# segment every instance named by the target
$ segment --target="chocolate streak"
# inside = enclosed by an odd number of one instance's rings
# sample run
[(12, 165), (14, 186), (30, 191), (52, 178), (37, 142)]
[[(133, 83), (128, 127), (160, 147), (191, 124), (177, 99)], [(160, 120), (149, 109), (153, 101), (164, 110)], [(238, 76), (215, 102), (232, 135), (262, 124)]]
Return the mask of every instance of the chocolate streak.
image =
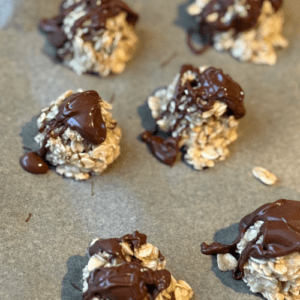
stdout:
[[(88, 285), (88, 289), (83, 295), (83, 300), (88, 300), (97, 297), (109, 300), (142, 300), (146, 297), (150, 300), (155, 299), (159, 293), (169, 287), (171, 280), (171, 274), (166, 270), (154, 271), (142, 265), (139, 260), (133, 257), (131, 262), (127, 262), (123, 253), (121, 243), (126, 242), (129, 244), (132, 250), (138, 249), (147, 242), (147, 236), (136, 231), (132, 234), (128, 234), (120, 238), (102, 239), (95, 242), (89, 249), (89, 256), (92, 256), (100, 252), (105, 252), (110, 254), (109, 261), (113, 259), (117, 259), (123, 264), (112, 267), (100, 267), (92, 271), (87, 279)], [(160, 260), (164, 259), (160, 252), (159, 258)]]
[[(248, 30), (256, 26), (260, 15), (262, 10), (263, 4), (265, 0), (246, 0), (244, 5), (247, 10), (247, 15), (243, 17), (236, 13), (232, 17), (229, 21), (225, 22), (223, 19), (227, 12), (229, 7), (235, 4), (235, 0), (211, 0), (204, 8), (199, 15), (195, 16), (195, 17), (199, 24), (197, 29), (191, 29), (188, 36), (188, 44), (192, 51), (196, 54), (200, 54), (207, 49), (207, 45), (213, 45), (213, 36), (217, 33), (228, 31), (233, 29), (235, 34)], [(198, 32), (201, 37), (207, 39), (207, 44), (201, 49), (195, 49), (191, 41), (191, 35)], [(283, 0), (268, 0), (270, 1), (275, 12), (281, 7)], [(209, 22), (205, 19), (210, 15), (215, 13), (219, 14), (217, 18), (214, 22)]]
[[(300, 202), (289, 200), (281, 199), (273, 203), (269, 203), (260, 207), (252, 213), (244, 217), (239, 224), (239, 235), (230, 245), (223, 245), (217, 242), (215, 242), (210, 245), (203, 243), (201, 245), (201, 252), (206, 255), (211, 255), (231, 253), (231, 254), (236, 255), (237, 244), (239, 243), (248, 229), (258, 221), (263, 221), (263, 223), (256, 238), (249, 242), (241, 254), (238, 261), (238, 265), (233, 271), (233, 278), (237, 280), (241, 279), (244, 275), (243, 266), (250, 256), (259, 259), (269, 259), (284, 256), (296, 252), (300, 252)], [(255, 244), (262, 235), (263, 239), (261, 244)]]
[[(211, 67), (200, 73), (199, 69), (194, 67), (191, 65), (182, 65), (180, 73), (180, 77), (178, 81), (173, 99), (175, 103), (175, 109), (174, 114), (177, 114), (177, 118), (176, 122), (170, 130), (172, 133), (186, 116), (196, 112), (194, 111), (189, 111), (189, 108), (195, 105), (197, 108), (197, 112), (204, 112), (210, 110), (216, 101), (224, 102), (228, 106), (227, 115), (234, 115), (236, 119), (242, 118), (245, 114), (245, 109), (243, 104), (244, 94), (242, 89), (229, 75), (225, 75), (222, 70)], [(182, 86), (182, 77), (188, 70), (195, 74), (195, 80), (191, 81), (187, 80)], [(166, 109), (158, 118), (158, 120), (171, 114), (170, 110), (171, 100)], [(183, 96), (186, 96), (185, 107), (183, 110), (179, 110), (180, 102)]]
[[(96, 91), (88, 91), (80, 93), (75, 93), (65, 99), (58, 108), (58, 113), (54, 119), (46, 122), (38, 131), (43, 132), (46, 128), (45, 136), (41, 147), (39, 150), (25, 154), (20, 160), (21, 167), (27, 171), (35, 174), (48, 172), (49, 166), (45, 160), (47, 152), (47, 142), (51, 136), (55, 138), (59, 136), (61, 137), (67, 128), (77, 131), (83, 138), (86, 141), (93, 144), (100, 144), (104, 142), (106, 137), (106, 128), (105, 123), (102, 117), (100, 105), (101, 99)], [(63, 127), (58, 132), (54, 133), (59, 127)]]
[[(138, 15), (129, 8), (127, 4), (120, 0), (102, 0), (100, 5), (97, 0), (82, 0), (65, 9), (63, 6), (66, 1), (62, 2), (60, 15), (52, 18), (40, 20), (39, 26), (41, 30), (48, 34), (48, 41), (57, 48), (62, 48), (69, 39), (63, 29), (63, 20), (70, 12), (75, 10), (78, 7), (84, 5), (86, 14), (77, 20), (75, 22), (71, 29), (73, 35), (76, 33), (77, 29), (85, 27), (88, 31), (81, 37), (86, 41), (91, 41), (98, 31), (106, 28), (106, 23), (107, 19), (114, 17), (122, 12), (127, 12), (127, 22), (133, 26), (135, 25), (139, 17)], [(89, 25), (84, 24), (87, 20), (91, 21)], [(57, 58), (63, 60), (62, 56)]]

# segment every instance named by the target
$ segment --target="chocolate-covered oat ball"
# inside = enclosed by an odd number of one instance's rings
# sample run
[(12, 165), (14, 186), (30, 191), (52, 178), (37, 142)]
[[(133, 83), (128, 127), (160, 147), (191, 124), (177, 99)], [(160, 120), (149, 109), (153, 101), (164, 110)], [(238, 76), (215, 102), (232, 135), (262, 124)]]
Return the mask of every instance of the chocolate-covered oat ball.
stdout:
[(120, 0), (66, 0), (62, 3), (59, 15), (49, 19), (40, 20), (39, 28), (47, 34), (47, 39), (56, 49), (56, 58), (64, 64), (72, 69), (79, 75), (86, 73), (98, 74), (102, 76), (106, 76), (112, 73), (118, 74), (123, 72), (127, 63), (131, 58), (136, 47), (138, 38), (134, 32), (134, 27), (138, 19), (138, 15), (129, 8), (127, 4)]
[(238, 120), (244, 116), (245, 110), (243, 103), (244, 93), (241, 87), (229, 76), (224, 74), (222, 70), (211, 67), (196, 68), (191, 65), (183, 65), (180, 71), (169, 86), (158, 89), (154, 94), (148, 98), (148, 105), (159, 129), (167, 133), (168, 137), (164, 138), (148, 131), (141, 135), (142, 140), (148, 144), (152, 153), (162, 162), (169, 165), (173, 165), (179, 152), (183, 152), (183, 159), (195, 169), (200, 170), (214, 166), (216, 161), (221, 161), (225, 159), (229, 156), (228, 146), (238, 138), (237, 134)]
[(232, 270), (233, 279), (245, 281), (253, 293), (261, 293), (267, 300), (299, 300), (300, 286), (299, 278), (300, 271), (300, 201), (296, 201), (281, 199), (272, 203), (268, 203), (263, 205), (251, 213), (242, 218), (239, 224), (239, 234), (235, 240), (230, 244), (221, 244), (217, 242), (210, 244), (202, 243), (201, 248), (202, 253), (206, 255), (217, 255), (218, 268), (222, 271)]
[(100, 239), (93, 240), (88, 250), (89, 261), (87, 265), (83, 270), (83, 300), (96, 300), (100, 299), (115, 300), (144, 300), (148, 299), (167, 300), (189, 300), (193, 297), (193, 292), (190, 286), (184, 281), (180, 280), (178, 281), (165, 269), (166, 261), (158, 248), (147, 242), (147, 236), (136, 231), (132, 234), (128, 234), (120, 238)]
[(256, 63), (274, 65), (277, 59), (275, 48), (279, 47), (284, 48), (288, 46), (288, 42), (282, 35), (284, 16), (281, 8), (283, 0), (197, 0), (188, 7), (188, 13), (196, 19), (198, 23), (198, 27), (191, 30), (189, 37), (189, 44), (194, 53), (199, 54), (208, 47), (196, 50), (191, 40), (191, 33), (199, 33), (206, 41), (207, 45), (212, 45), (217, 51), (228, 51), (236, 58), (242, 61), (250, 61)]
[(39, 150), (25, 154), (20, 160), (21, 166), (27, 171), (33, 173), (46, 173), (49, 165), (55, 166), (56, 173), (68, 177), (72, 177), (78, 180), (88, 179), (92, 175), (96, 175), (101, 173), (111, 164), (116, 160), (120, 153), (120, 148), (119, 144), (121, 136), (121, 130), (112, 116), (111, 112), (112, 106), (101, 98), (96, 91), (90, 91), (74, 93), (70, 90), (61, 95), (56, 101), (52, 102), (49, 108), (43, 109), (37, 121), (39, 132), (35, 138), (40, 147)]

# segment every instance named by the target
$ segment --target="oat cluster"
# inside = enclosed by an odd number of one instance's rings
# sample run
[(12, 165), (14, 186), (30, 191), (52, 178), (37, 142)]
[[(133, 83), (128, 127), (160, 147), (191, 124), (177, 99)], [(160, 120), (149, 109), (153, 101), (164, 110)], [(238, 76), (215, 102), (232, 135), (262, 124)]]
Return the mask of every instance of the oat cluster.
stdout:
[[(89, 178), (91, 174), (97, 175), (101, 173), (106, 169), (108, 165), (114, 162), (120, 154), (120, 148), (119, 144), (121, 136), (121, 130), (116, 124), (110, 111), (113, 107), (108, 103), (102, 100), (100, 104), (103, 119), (105, 123), (107, 131), (107, 135), (105, 141), (99, 145), (87, 143), (78, 132), (70, 129), (65, 130), (61, 137), (54, 135), (62, 130), (62, 126), (55, 130), (53, 136), (49, 138), (46, 145), (47, 149), (46, 160), (52, 165), (56, 167), (56, 172), (67, 177), (72, 177), (78, 180), (84, 180)], [(58, 112), (58, 108), (66, 98), (73, 94), (73, 91), (69, 90), (60, 96), (56, 101), (52, 102), (49, 108), (43, 109), (37, 121), (38, 129), (43, 128), (47, 121), (54, 120)], [(48, 127), (47, 124), (42, 132), (38, 133), (34, 140), (41, 146), (45, 137), (45, 133)], [(82, 92), (82, 90), (78, 90), (78, 92)]]
[[(161, 260), (159, 257), (159, 252), (158, 248), (149, 243), (144, 244), (139, 248), (134, 248), (133, 252), (130, 246), (127, 242), (120, 243), (122, 247), (122, 251), (128, 263), (131, 261), (133, 257), (140, 260), (142, 265), (153, 270), (160, 270), (165, 268), (166, 264), (166, 260)], [(83, 293), (88, 290), (88, 286), (87, 279), (92, 271), (100, 267), (111, 267), (118, 266), (123, 263), (116, 258), (109, 261), (110, 254), (104, 252), (100, 252), (90, 257), (90, 258), (87, 266), (83, 269)], [(171, 282), (170, 286), (159, 294), (156, 298), (156, 300), (170, 300), (173, 292), (176, 300), (189, 300), (193, 296), (193, 292), (191, 288), (185, 281), (181, 280), (177, 281), (172, 275), (171, 278)], [(99, 239), (92, 240), (91, 246)], [(99, 300), (97, 297), (92, 300)], [(146, 298), (143, 300), (147, 300), (147, 296)]]
[[(244, 275), (243, 279), (247, 284), (253, 293), (261, 293), (267, 300), (296, 300), (300, 299), (300, 253), (293, 253), (288, 255), (264, 260), (250, 257), (244, 266)], [(240, 255), (250, 241), (257, 237), (260, 228), (264, 222), (262, 221), (257, 221), (254, 225), (249, 228), (241, 240), (237, 245), (237, 251)], [(219, 253), (218, 258), (218, 266), (220, 270), (232, 270), (237, 264), (236, 259), (230, 254), (223, 255)], [(262, 235), (257, 242), (257, 244), (262, 243), (263, 237)]]
[[(172, 133), (172, 137), (180, 137), (179, 143), (179, 147), (186, 146), (186, 152), (183, 157), (185, 161), (196, 169), (201, 170), (208, 167), (214, 167), (216, 161), (223, 161), (229, 156), (230, 152), (228, 146), (238, 138), (237, 130), (239, 122), (234, 116), (223, 116), (227, 109), (227, 104), (217, 101), (210, 110), (203, 112), (199, 112), (196, 105), (189, 108), (189, 113), (182, 119), (177, 127)], [(177, 83), (180, 77), (179, 73), (168, 87), (157, 90), (154, 94), (148, 98), (148, 104), (151, 110), (153, 118), (157, 118), (169, 107), (171, 114), (156, 121), (158, 126), (167, 133), (173, 125), (177, 122), (178, 117), (177, 113), (174, 113), (175, 105), (174, 96)], [(183, 86), (186, 80), (192, 81), (196, 78), (192, 72), (188, 71), (181, 78)], [(184, 95), (180, 101), (179, 109), (185, 110), (186, 98)], [(202, 67), (199, 72), (204, 72), (205, 67)]]
[[(138, 39), (134, 31), (133, 26), (128, 23), (126, 19), (127, 15), (124, 11), (113, 17), (107, 19), (105, 29), (101, 29), (95, 33), (91, 41), (86, 41), (83, 36), (88, 32), (88, 27), (91, 22), (90, 18), (86, 20), (82, 27), (78, 28), (74, 35), (71, 30), (75, 22), (86, 15), (86, 4), (83, 3), (68, 14), (64, 19), (62, 28), (69, 39), (62, 48), (58, 49), (58, 55), (63, 58), (64, 64), (71, 68), (79, 75), (90, 72), (99, 74), (104, 77), (109, 75), (110, 73), (119, 74), (123, 72), (127, 62), (131, 59), (137, 43)], [(69, 0), (64, 3), (63, 9), (65, 9), (74, 4), (74, 0)], [(99, 0), (99, 5), (102, 3)]]
[[(234, 29), (223, 32), (216, 33), (213, 37), (213, 46), (218, 51), (229, 51), (232, 56), (242, 61), (251, 61), (252, 63), (274, 65), (277, 61), (276, 48), (286, 48), (288, 45), (288, 41), (282, 34), (284, 19), (284, 15), (281, 9), (275, 12), (270, 1), (264, 1), (261, 13), (258, 19), (257, 25), (253, 28), (237, 34)], [(249, 13), (244, 0), (235, 0), (233, 5), (228, 6), (228, 10), (223, 18), (221, 18), (221, 22), (226, 23), (230, 21), (235, 15), (242, 17), (246, 17)], [(201, 13), (205, 7), (211, 0), (197, 0), (187, 8), (190, 15), (197, 15)], [(215, 12), (207, 16), (206, 21), (208, 22), (216, 22), (219, 13)]]

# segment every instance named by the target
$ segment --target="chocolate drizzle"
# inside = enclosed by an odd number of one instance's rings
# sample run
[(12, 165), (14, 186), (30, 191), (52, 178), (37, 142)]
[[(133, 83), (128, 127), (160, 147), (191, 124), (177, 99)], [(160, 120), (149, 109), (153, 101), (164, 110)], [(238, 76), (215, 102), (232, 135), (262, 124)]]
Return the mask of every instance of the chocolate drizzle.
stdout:
[[(295, 201), (282, 199), (272, 203), (266, 204), (260, 207), (252, 213), (244, 217), (239, 224), (239, 235), (230, 245), (223, 245), (217, 242), (215, 242), (210, 245), (203, 243), (201, 245), (201, 252), (206, 255), (211, 255), (231, 253), (231, 254), (236, 255), (237, 244), (239, 243), (248, 229), (258, 221), (263, 221), (263, 223), (256, 238), (249, 242), (243, 251), (238, 261), (238, 265), (233, 271), (233, 278), (237, 280), (241, 279), (244, 275), (243, 266), (250, 256), (259, 259), (269, 259), (284, 256), (296, 252), (300, 252), (300, 201)], [(256, 245), (256, 243), (262, 236), (262, 243)]]
[[(135, 25), (138, 20), (139, 16), (129, 8), (127, 4), (120, 0), (101, 0), (100, 5), (98, 0), (81, 0), (66, 8), (64, 8), (65, 0), (61, 6), (60, 15), (47, 19), (40, 20), (39, 26), (41, 30), (48, 34), (48, 41), (57, 48), (63, 47), (66, 42), (73, 39), (73, 38), (68, 37), (63, 28), (63, 21), (70, 12), (75, 10), (78, 6), (84, 6), (85, 15), (77, 19), (71, 29), (73, 37), (78, 28), (85, 28), (86, 31), (82, 37), (86, 41), (93, 41), (92, 39), (99, 30), (106, 28), (106, 20), (113, 17), (124, 11), (127, 15), (127, 22), (133, 26)], [(64, 58), (57, 54), (57, 58), (61, 60)], [(83, 24), (87, 21), (89, 21), (89, 25)]]
[[(122, 250), (121, 242), (127, 242), (133, 250), (138, 249), (147, 242), (147, 236), (136, 231), (132, 234), (127, 234), (120, 238), (102, 239), (95, 242), (89, 249), (89, 256), (92, 256), (100, 252), (105, 252), (109, 254), (109, 262), (113, 259), (118, 259), (118, 261), (121, 265), (110, 267), (101, 267), (97, 268), (91, 272), (87, 280), (88, 285), (88, 289), (83, 295), (83, 300), (93, 299), (95, 297), (110, 300), (142, 300), (146, 297), (150, 300), (154, 300), (160, 292), (168, 288), (171, 282), (171, 274), (166, 270), (154, 271), (142, 265), (140, 261), (133, 256), (131, 262), (127, 262)], [(163, 257), (159, 251), (159, 259), (163, 261)]]
[(65, 99), (58, 108), (58, 112), (55, 118), (45, 123), (38, 131), (43, 132), (46, 128), (44, 140), (41, 147), (39, 150), (25, 154), (20, 160), (20, 164), (26, 171), (37, 174), (38, 173), (46, 173), (49, 167), (45, 159), (47, 152), (47, 142), (50, 137), (56, 138), (54, 137), (62, 136), (66, 129), (69, 128), (78, 132), (84, 139), (84, 141), (94, 144), (100, 144), (104, 142), (106, 137), (106, 128), (105, 123), (102, 117), (100, 105), (101, 99), (96, 91), (88, 91), (80, 93), (75, 93)]
[[(197, 112), (201, 113), (211, 109), (216, 101), (224, 102), (228, 106), (227, 115), (233, 115), (237, 120), (245, 115), (245, 109), (243, 103), (244, 93), (241, 87), (235, 82), (232, 79), (229, 75), (225, 75), (222, 70), (211, 67), (200, 73), (199, 69), (194, 67), (191, 65), (184, 65), (181, 67), (180, 76), (175, 91), (173, 99), (175, 106), (174, 114), (178, 115), (175, 123), (170, 130), (170, 132), (175, 131), (180, 123), (185, 117), (187, 115), (188, 115), (196, 112), (189, 109), (193, 106), (197, 106)], [(183, 75), (190, 70), (195, 76), (194, 81), (187, 80), (182, 84)], [(158, 118), (158, 120), (163, 118), (171, 114), (170, 110), (171, 100), (168, 104), (167, 108)], [(184, 110), (179, 109), (181, 102), (182, 96), (186, 97)]]
[(100, 267), (91, 272), (91, 273), (87, 280), (88, 284), (88, 290), (83, 295), (83, 300), (89, 300), (95, 297), (102, 299), (113, 300), (142, 300), (146, 297), (150, 300), (155, 299), (159, 293), (168, 288), (171, 282), (171, 275), (169, 271), (163, 270), (154, 271), (143, 266), (139, 263), (133, 261), (131, 262), (127, 262), (119, 266), (107, 268)]
[[(246, 12), (246, 14), (242, 16), (236, 13), (233, 14), (231, 18), (227, 20), (225, 16), (231, 6), (232, 9), (235, 2), (234, 0), (227, 0), (223, 1), (217, 0), (210, 0), (207, 4), (203, 9), (200, 14), (195, 16), (195, 18), (198, 22), (198, 29), (190, 29), (188, 37), (188, 44), (192, 51), (196, 54), (200, 54), (204, 52), (208, 47), (207, 46), (213, 44), (213, 36), (218, 33), (233, 30), (235, 34), (248, 30), (256, 26), (260, 15), (262, 10), (263, 4), (265, 0), (246, 0), (244, 5)], [(194, 33), (199, 33), (202, 38), (206, 40), (206, 45), (201, 49), (196, 49), (192, 44), (191, 39), (191, 35)], [(270, 1), (275, 12), (281, 7), (283, 0), (268, 0)], [(212, 22), (207, 22), (207, 17), (213, 14), (217, 14), (217, 18)]]

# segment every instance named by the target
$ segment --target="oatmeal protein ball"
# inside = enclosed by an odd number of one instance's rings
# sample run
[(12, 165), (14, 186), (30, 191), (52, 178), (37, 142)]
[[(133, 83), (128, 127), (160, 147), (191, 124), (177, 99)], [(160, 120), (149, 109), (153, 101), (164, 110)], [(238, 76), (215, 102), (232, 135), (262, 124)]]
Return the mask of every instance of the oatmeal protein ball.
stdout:
[(228, 245), (223, 245), (219, 243), (215, 242), (210, 245), (202, 242), (201, 249), (202, 253), (208, 255), (217, 255), (218, 266), (221, 271), (233, 270), (233, 278), (237, 280), (242, 279), (247, 283), (253, 293), (261, 293), (267, 300), (300, 300), (300, 202), (282, 199), (273, 203), (269, 203), (260, 207), (252, 213), (244, 217), (239, 224), (239, 234), (235, 241)]
[(83, 300), (96, 300), (100, 299), (113, 300), (145, 300), (149, 299), (166, 300), (189, 300), (194, 295), (191, 287), (183, 280), (176, 281), (169, 271), (165, 270), (166, 261), (158, 249), (151, 244), (147, 243), (147, 236), (136, 231), (132, 234), (128, 234), (120, 238), (102, 239), (95, 239), (91, 244), (88, 250), (89, 261), (87, 266), (83, 270)]
[[(195, 2), (188, 7), (188, 13), (196, 18), (199, 27), (190, 31), (188, 41), (190, 47), (194, 53), (199, 54), (203, 52), (209, 45), (213, 45), (214, 48), (219, 51), (229, 51), (232, 56), (242, 61), (249, 61), (260, 64), (265, 64), (274, 65), (278, 59), (275, 50), (276, 47), (284, 48), (288, 46), (288, 42), (282, 35), (284, 19), (284, 15), (281, 7), (284, 0), (195, 0)], [(196, 50), (192, 44), (190, 36), (194, 33), (198, 33), (204, 39), (206, 39), (206, 46), (200, 50)]]
[(112, 116), (111, 112), (112, 106), (108, 103), (101, 99), (97, 92), (93, 91), (80, 92), (74, 93), (70, 90), (61, 95), (56, 101), (52, 102), (49, 108), (43, 109), (37, 121), (39, 132), (34, 140), (41, 146), (39, 150), (25, 154), (20, 160), (21, 166), (27, 171), (33, 173), (47, 173), (49, 164), (56, 167), (56, 172), (67, 177), (73, 177), (78, 180), (83, 180), (88, 179), (90, 175), (97, 175), (101, 173), (111, 164), (116, 160), (120, 153), (120, 148), (119, 144), (121, 136), (121, 130)]
[(221, 70), (213, 67), (207, 68), (196, 68), (191, 65), (183, 65), (180, 72), (169, 86), (158, 89), (154, 94), (148, 98), (148, 105), (159, 129), (167, 133), (169, 137), (165, 139), (148, 131), (144, 132), (141, 136), (141, 139), (148, 144), (152, 152), (160, 161), (171, 166), (173, 165), (179, 152), (182, 151), (184, 161), (199, 170), (214, 166), (216, 161), (221, 161), (226, 159), (229, 155), (228, 146), (238, 138), (237, 134), (238, 120), (245, 115), (245, 111), (243, 103), (244, 93), (240, 86)]
[(72, 69), (79, 75), (86, 73), (98, 74), (104, 77), (112, 73), (118, 74), (123, 72), (126, 64), (131, 58), (136, 47), (138, 38), (134, 32), (134, 26), (138, 19), (138, 15), (134, 12), (121, 0), (67, 0), (62, 3), (59, 15), (49, 19), (40, 20), (39, 28), (47, 34), (47, 39), (53, 46), (57, 48), (56, 54), (56, 58), (64, 64)]

